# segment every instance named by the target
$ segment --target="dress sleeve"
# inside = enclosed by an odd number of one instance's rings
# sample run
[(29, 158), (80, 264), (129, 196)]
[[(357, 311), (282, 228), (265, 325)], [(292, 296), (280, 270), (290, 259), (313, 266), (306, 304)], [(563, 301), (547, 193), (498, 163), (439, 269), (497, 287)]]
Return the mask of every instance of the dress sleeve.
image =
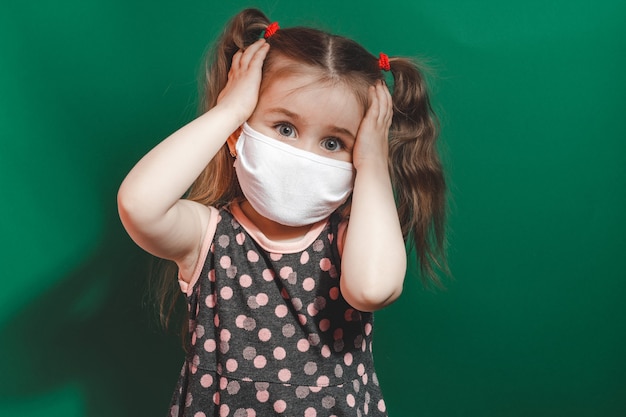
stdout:
[(181, 276), (180, 269), (178, 273), (178, 281), (182, 292), (189, 296), (191, 295), (193, 288), (198, 280), (204, 265), (212, 242), (214, 237), (217, 226), (219, 215), (218, 210), (213, 207), (209, 207), (211, 213), (208, 225), (204, 235), (200, 252), (192, 275), (189, 282), (184, 281)]

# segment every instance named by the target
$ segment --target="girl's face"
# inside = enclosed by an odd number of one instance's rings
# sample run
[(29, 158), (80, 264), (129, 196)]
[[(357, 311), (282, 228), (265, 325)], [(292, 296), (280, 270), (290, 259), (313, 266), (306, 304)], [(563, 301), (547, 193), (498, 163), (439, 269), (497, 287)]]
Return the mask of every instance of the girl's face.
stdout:
[(358, 129), (364, 114), (364, 109), (352, 91), (341, 82), (333, 85), (318, 81), (316, 76), (304, 74), (293, 75), (273, 78), (264, 86), (256, 108), (248, 122), (251, 127), (267, 136), (277, 139), (296, 147), (323, 156), (352, 163), (352, 150), (355, 143)]

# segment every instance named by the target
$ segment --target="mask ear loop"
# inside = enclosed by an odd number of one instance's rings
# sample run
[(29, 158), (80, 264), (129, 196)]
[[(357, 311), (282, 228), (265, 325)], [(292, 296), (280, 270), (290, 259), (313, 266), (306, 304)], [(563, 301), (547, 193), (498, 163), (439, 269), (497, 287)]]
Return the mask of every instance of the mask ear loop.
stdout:
[(228, 138), (226, 142), (231, 156), (236, 159), (237, 155), (236, 148), (236, 144), (240, 135), (241, 135), (242, 130), (241, 126), (235, 130)]

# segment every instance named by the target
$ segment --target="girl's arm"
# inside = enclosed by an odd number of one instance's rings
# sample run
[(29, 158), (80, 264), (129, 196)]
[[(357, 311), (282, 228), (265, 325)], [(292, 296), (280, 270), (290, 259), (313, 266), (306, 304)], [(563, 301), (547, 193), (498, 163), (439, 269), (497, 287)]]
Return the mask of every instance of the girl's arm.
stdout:
[(204, 114), (178, 130), (154, 148), (137, 163), (124, 180), (118, 192), (118, 204), (121, 221), (132, 239), (141, 247), (155, 256), (175, 261), (179, 267), (183, 278), (190, 276), (196, 262), (210, 215), (209, 207), (181, 198), (225, 142), (229, 135), (245, 122), (256, 106), (263, 62), (269, 47), (263, 39), (247, 48), (245, 52), (240, 51), (234, 56), (226, 87), (221, 93), (217, 105)]
[(344, 297), (351, 306), (362, 311), (375, 311), (395, 301), (401, 295), (407, 264), (405, 247), (394, 198), (388, 166), (388, 133), (392, 117), (392, 99), (386, 86), (383, 82), (370, 89), (370, 106), (360, 126), (353, 154), (353, 163), (357, 172), (353, 192), (349, 224), (347, 228), (342, 258), (341, 292)]

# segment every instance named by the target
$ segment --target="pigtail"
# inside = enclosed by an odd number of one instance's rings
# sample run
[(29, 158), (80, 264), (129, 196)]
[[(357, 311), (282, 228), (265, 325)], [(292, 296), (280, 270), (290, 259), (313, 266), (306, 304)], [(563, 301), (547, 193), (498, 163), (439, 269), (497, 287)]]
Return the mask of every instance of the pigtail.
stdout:
[[(260, 11), (256, 9), (246, 9), (235, 16), (226, 26), (224, 31), (211, 50), (205, 65), (205, 71), (201, 86), (202, 98), (200, 105), (200, 111), (204, 113), (216, 105), (218, 96), (226, 85), (233, 56), (238, 50), (246, 48), (259, 39), (263, 32), (270, 23), (268, 18)], [(225, 144), (222, 149), (217, 153), (207, 167), (190, 188), (187, 198), (205, 205), (222, 206), (241, 195), (238, 183), (235, 178), (232, 158)]]
[(438, 123), (430, 103), (425, 81), (421, 72), (413, 62), (404, 58), (390, 58), (390, 69), (394, 79), (393, 98), (394, 111), (390, 134), (390, 167), (392, 180), (397, 197), (398, 213), (404, 237), (415, 248), (422, 275), (427, 280), (437, 285), (442, 285), (435, 271), (440, 270), (447, 272), (444, 253), (446, 205), (445, 199), (446, 187), (443, 171), (436, 147), (436, 141), (438, 134)]

